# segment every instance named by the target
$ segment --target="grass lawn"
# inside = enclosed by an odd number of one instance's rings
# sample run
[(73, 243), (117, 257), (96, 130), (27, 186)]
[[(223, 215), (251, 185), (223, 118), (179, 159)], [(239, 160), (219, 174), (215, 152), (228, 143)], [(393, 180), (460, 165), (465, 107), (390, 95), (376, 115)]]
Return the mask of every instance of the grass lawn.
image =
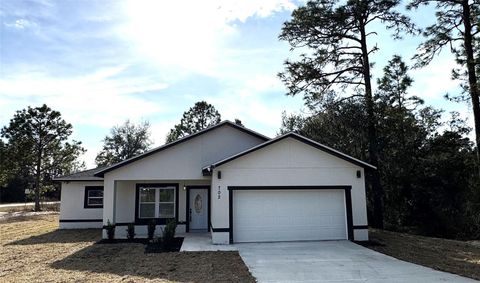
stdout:
[(144, 244), (127, 243), (113, 244), (93, 244), (100, 239), (100, 229), (80, 230), (58, 230), (58, 215), (43, 215), (5, 220), (0, 221), (0, 282), (106, 282), (110, 281), (143, 282), (255, 282), (253, 278), (237, 252), (179, 252), (155, 254), (144, 254)]
[(370, 242), (367, 244), (362, 244), (369, 248), (405, 261), (415, 263), (435, 269), (448, 272), (475, 279), (480, 280), (480, 246), (466, 242), (427, 237), (387, 231), (381, 230), (369, 229)]

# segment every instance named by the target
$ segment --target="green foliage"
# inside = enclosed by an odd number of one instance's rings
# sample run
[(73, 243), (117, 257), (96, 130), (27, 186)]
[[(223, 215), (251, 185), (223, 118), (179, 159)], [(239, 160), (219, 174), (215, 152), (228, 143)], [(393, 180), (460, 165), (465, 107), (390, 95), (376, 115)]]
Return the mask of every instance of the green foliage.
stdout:
[(363, 60), (376, 51), (378, 47), (367, 49), (366, 40), (376, 33), (365, 34), (365, 27), (376, 21), (382, 21), (388, 29), (393, 29), (395, 37), (400, 37), (401, 32), (413, 33), (417, 31), (409, 18), (394, 10), (400, 1), (348, 1), (342, 4), (338, 1), (325, 1), (308, 1), (305, 6), (297, 8), (292, 14), (292, 19), (284, 24), (279, 38), (290, 43), (292, 50), (298, 49), (303, 51), (298, 61), (294, 62), (289, 60), (285, 62), (285, 72), (278, 74), (288, 88), (288, 95), (304, 94), (306, 102), (313, 105), (319, 102), (330, 93), (332, 85), (336, 85), (342, 89), (353, 87), (362, 90), (370, 78), (365, 76), (365, 70), (370, 68), (369, 62)]
[(107, 222), (107, 226), (106, 224), (105, 229), (107, 233), (107, 239), (111, 241), (115, 239), (115, 224), (112, 224), (108, 219)]
[(135, 235), (135, 224), (133, 223), (129, 223), (127, 226), (126, 233), (127, 231), (127, 239), (132, 240), (134, 239)]
[(169, 219), (166, 224), (162, 232), (162, 239), (163, 243), (167, 245), (171, 243), (173, 243), (172, 242), (174, 238), (177, 224), (175, 220), (176, 219)]
[(397, 108), (401, 110), (411, 106), (416, 107), (424, 103), (422, 99), (416, 96), (407, 96), (407, 89), (413, 84), (413, 80), (407, 73), (409, 69), (402, 59), (400, 55), (394, 55), (393, 57), (383, 69), (384, 74), (383, 77), (377, 80), (378, 90), (375, 98), (383, 103)]
[(117, 163), (145, 152), (148, 150), (152, 143), (150, 139), (150, 124), (147, 122), (143, 122), (137, 125), (133, 124), (128, 119), (123, 125), (115, 126), (111, 129), (110, 135), (105, 137), (103, 141), (104, 142), (103, 149), (97, 155), (95, 161), (98, 166), (108, 166)]
[[(413, 231), (432, 236), (466, 239), (478, 239), (480, 235), (480, 193), (478, 189), (478, 179), (475, 173), (475, 156), (473, 143), (467, 138), (470, 130), (460, 118), (458, 113), (453, 113), (449, 121), (443, 123), (441, 119), (442, 110), (422, 106), (422, 101), (408, 95), (408, 87), (411, 81), (408, 74), (408, 67), (398, 58), (394, 58), (385, 69), (385, 75), (379, 81), (381, 86), (375, 96), (379, 147), (379, 169), (382, 186), (385, 191), (383, 202), (385, 207), (384, 222), (388, 229)], [(294, 131), (361, 159), (366, 157), (368, 135), (367, 130), (362, 126), (367, 118), (358, 108), (362, 108), (362, 103), (355, 100), (338, 101), (332, 98), (330, 103), (310, 116), (284, 115), (281, 132)], [(372, 217), (372, 191), (368, 187), (368, 214)]]
[[(461, 86), (464, 92), (457, 96), (448, 94), (445, 98), (458, 102), (468, 101), (473, 111), (476, 141), (477, 145), (480, 144), (480, 93), (478, 75), (480, 68), (480, 3), (476, 0), (439, 0), (435, 1), (427, 0), (412, 0), (408, 6), (409, 9), (415, 9), (423, 5), (436, 4), (436, 22), (425, 29), (423, 35), (426, 39), (419, 47), (418, 52), (414, 57), (417, 67), (422, 67), (428, 65), (445, 47), (449, 49), (454, 56), (459, 67), (452, 70), (452, 78), (461, 81)], [(480, 176), (480, 153), (477, 146), (477, 171)]]
[(153, 219), (148, 222), (147, 231), (149, 241), (150, 239), (151, 241), (154, 237), (154, 235), (156, 227), (156, 221)]
[(72, 132), (72, 125), (62, 119), (60, 112), (52, 110), (48, 106), (44, 105), (43, 106), (34, 108), (29, 107), (25, 109), (17, 111), (8, 126), (3, 127), (1, 131), (1, 136), (8, 142), (3, 145), (2, 162), (6, 169), (7, 178), (13, 176), (23, 178), (27, 181), (28, 185), (22, 189), (34, 187), (35, 193), (35, 209), (40, 210), (39, 202), (42, 191), (49, 188), (53, 185), (52, 178), (55, 176), (71, 173), (84, 167), (78, 160), (79, 155), (86, 151), (81, 147), (81, 142), (68, 140)]
[(214, 106), (204, 101), (198, 102), (186, 112), (184, 112), (181, 120), (179, 124), (175, 125), (173, 129), (171, 129), (167, 136), (166, 141), (167, 143), (172, 142), (189, 135), (193, 134), (206, 128), (217, 124), (221, 122), (221, 117), (220, 113), (216, 110)]
[[(392, 30), (394, 38), (400, 38), (402, 33), (414, 33), (419, 32), (408, 17), (395, 10), (401, 1), (387, 0), (351, 0), (347, 1), (323, 0), (312, 0), (293, 11), (291, 20), (284, 23), (279, 39), (287, 41), (291, 45), (291, 49), (301, 51), (300, 59), (294, 62), (289, 60), (285, 61), (285, 71), (278, 75), (288, 89), (288, 95), (293, 95), (303, 94), (306, 106), (312, 109), (332, 104), (331, 97), (337, 98), (335, 103), (340, 103), (347, 100), (359, 102), (358, 98), (363, 98), (364, 107), (359, 110), (367, 116), (365, 127), (368, 131), (368, 160), (373, 166), (378, 166), (378, 142), (371, 81), (371, 70), (370, 55), (378, 50), (378, 46), (369, 47), (368, 41), (376, 32), (368, 32), (369, 28), (376, 22), (384, 24), (387, 29)], [(374, 227), (383, 227), (383, 208), (382, 203), (383, 193), (378, 172), (370, 172), (369, 178), (373, 187), (374, 199), (374, 218), (371, 222)], [(331, 89), (342, 90), (342, 96), (335, 95)]]

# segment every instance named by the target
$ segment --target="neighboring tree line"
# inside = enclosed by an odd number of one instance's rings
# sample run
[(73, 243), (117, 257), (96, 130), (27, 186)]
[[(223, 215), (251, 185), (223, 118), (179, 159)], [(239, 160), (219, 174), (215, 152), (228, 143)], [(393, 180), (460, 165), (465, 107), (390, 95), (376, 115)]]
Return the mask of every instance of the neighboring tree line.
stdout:
[(400, 39), (403, 34), (423, 34), (426, 39), (420, 46), (414, 57), (418, 68), (428, 65), (444, 47), (449, 47), (456, 58), (459, 67), (453, 71), (453, 79), (461, 80), (464, 93), (459, 96), (446, 96), (451, 101), (468, 101), (474, 115), (476, 145), (480, 138), (480, 111), (477, 69), (480, 56), (478, 36), (479, 20), (479, 2), (464, 0), (440, 1), (411, 1), (406, 8), (415, 9), (421, 5), (436, 4), (438, 22), (422, 31), (417, 28), (407, 16), (398, 12), (400, 1), (384, 0), (350, 0), (343, 2), (331, 0), (316, 0), (294, 10), (291, 20), (286, 22), (279, 37), (301, 53), (298, 60), (286, 60), (285, 71), (278, 75), (288, 88), (288, 95), (302, 95), (309, 113), (305, 115), (284, 115), (281, 132), (292, 130), (378, 166), (378, 170), (368, 172), (368, 201), (369, 223), (375, 227), (414, 231), (430, 235), (457, 238), (480, 238), (480, 188), (479, 184), (480, 160), (478, 149), (467, 137), (471, 130), (459, 117), (458, 113), (452, 113), (449, 122), (442, 122), (442, 110), (424, 106), (420, 98), (408, 95), (408, 89), (414, 81), (408, 74), (409, 69), (399, 56), (394, 56), (378, 77), (377, 90), (373, 88), (372, 80), (373, 72), (371, 55), (379, 50), (381, 46), (369, 44), (370, 38), (377, 35), (372, 26), (382, 24), (391, 31), (394, 39)]
[[(30, 107), (16, 112), (8, 125), (2, 128), (0, 132), (0, 202), (12, 202), (35, 201), (35, 211), (41, 210), (40, 199), (60, 199), (60, 189), (59, 184), (52, 181), (54, 177), (70, 174), (86, 169), (84, 163), (78, 158), (86, 151), (82, 146), (81, 142), (70, 139), (74, 127), (62, 118), (60, 112), (53, 110), (45, 105), (34, 108)], [(103, 148), (97, 155), (95, 161), (98, 167), (102, 167), (111, 165), (133, 157), (149, 150), (152, 144), (149, 122), (145, 121), (135, 124), (128, 120), (124, 123), (113, 127), (108, 135), (103, 140)], [(165, 142), (171, 142), (219, 123), (221, 119), (219, 112), (211, 105), (201, 100), (183, 114), (181, 121), (171, 129)], [(236, 119), (236, 123), (241, 125), (240, 121)], [(27, 189), (31, 193), (26, 193)]]

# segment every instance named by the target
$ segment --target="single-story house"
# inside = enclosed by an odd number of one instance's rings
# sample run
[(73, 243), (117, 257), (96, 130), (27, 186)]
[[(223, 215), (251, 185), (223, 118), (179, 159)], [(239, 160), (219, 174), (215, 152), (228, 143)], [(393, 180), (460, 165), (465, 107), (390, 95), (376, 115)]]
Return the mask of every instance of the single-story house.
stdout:
[(115, 237), (126, 238), (126, 225), (134, 222), (137, 236), (146, 237), (147, 223), (153, 220), (160, 226), (155, 230), (159, 233), (168, 219), (174, 218), (178, 224), (176, 233), (209, 232), (214, 244), (225, 244), (241, 242), (257, 242), (348, 239), (362, 241), (368, 239), (365, 182), (365, 170), (376, 170), (374, 166), (297, 134), (289, 133), (272, 139), (229, 121), (225, 121), (209, 128), (108, 167), (94, 169), (56, 178), (61, 184), (60, 228), (100, 228), (109, 222), (116, 225)]

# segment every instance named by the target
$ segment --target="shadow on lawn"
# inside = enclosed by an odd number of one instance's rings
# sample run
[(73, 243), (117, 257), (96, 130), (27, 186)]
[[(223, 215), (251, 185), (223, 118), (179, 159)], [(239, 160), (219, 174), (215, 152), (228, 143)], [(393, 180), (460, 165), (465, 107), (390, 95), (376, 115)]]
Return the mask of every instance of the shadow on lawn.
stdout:
[[(94, 244), (83, 249), (51, 264), (51, 268), (94, 273), (97, 277), (93, 279), (100, 281), (120, 280), (112, 274), (126, 278), (131, 277), (141, 277), (147, 279), (164, 279), (181, 282), (254, 282), (253, 278), (237, 252), (177, 252), (146, 254), (144, 245), (139, 243), (120, 243), (116, 244)], [(140, 280), (137, 278), (130, 278), (134, 280)]]
[(31, 245), (35, 244), (58, 243), (71, 243), (86, 242), (97, 241), (101, 239), (101, 229), (84, 229), (60, 230), (61, 229), (39, 235), (38, 235), (8, 243), (7, 245)]

